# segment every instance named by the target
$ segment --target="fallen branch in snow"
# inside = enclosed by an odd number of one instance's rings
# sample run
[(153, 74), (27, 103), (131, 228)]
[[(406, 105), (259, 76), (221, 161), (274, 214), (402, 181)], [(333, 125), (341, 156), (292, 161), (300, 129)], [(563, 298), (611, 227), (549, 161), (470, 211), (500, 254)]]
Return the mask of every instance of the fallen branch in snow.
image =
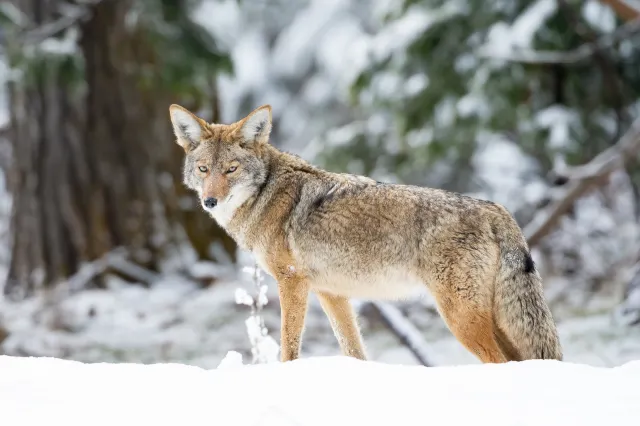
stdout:
[(623, 297), (623, 301), (618, 307), (615, 313), (618, 320), (627, 326), (635, 326), (640, 325), (640, 260), (634, 266), (632, 274), (625, 289)]
[(419, 362), (424, 366), (430, 367), (434, 365), (429, 360), (428, 350), (426, 348), (427, 345), (421, 333), (413, 324), (410, 320), (406, 318), (398, 308), (388, 303), (380, 302), (371, 302), (371, 306), (374, 307), (381, 316), (385, 324), (400, 340), (412, 353)]
[(619, 167), (621, 167), (632, 158), (635, 158), (640, 150), (640, 117), (633, 122), (630, 128), (617, 143), (599, 154), (587, 164), (581, 166), (569, 168), (560, 172), (569, 178), (568, 188), (547, 207), (539, 211), (531, 222), (524, 227), (524, 234), (530, 246), (535, 246), (554, 229), (562, 216), (567, 213), (577, 200), (592, 190), (606, 183), (610, 174)]
[(133, 279), (138, 282), (148, 285), (160, 279), (160, 276), (156, 273), (132, 262), (126, 259), (125, 256), (115, 256), (107, 259), (107, 266)]
[(118, 261), (126, 256), (126, 251), (122, 248), (117, 248), (107, 253), (102, 257), (90, 262), (86, 263), (79, 268), (77, 272), (67, 279), (68, 280), (55, 287), (70, 293), (84, 289), (93, 279), (102, 274), (108, 269), (111, 264)]
[(532, 64), (573, 64), (589, 58), (596, 53), (609, 47), (619, 41), (625, 40), (635, 35), (640, 32), (640, 19), (634, 19), (621, 26), (613, 32), (605, 35), (593, 42), (586, 43), (571, 51), (545, 51), (526, 49), (522, 49), (511, 52), (507, 54), (497, 54), (488, 48), (480, 48), (476, 54), (483, 58), (493, 59)]
[(49, 316), (49, 326), (55, 329), (65, 329), (65, 320), (60, 308), (61, 302), (67, 298), (72, 294), (85, 289), (92, 280), (106, 272), (106, 271), (114, 261), (118, 261), (124, 258), (127, 254), (125, 249), (121, 247), (109, 252), (99, 258), (81, 265), (76, 272), (67, 279), (54, 286), (45, 288), (43, 293), (44, 297), (44, 302), (42, 308), (35, 313), (36, 317)]
[(92, 280), (111, 269), (119, 272), (147, 285), (159, 279), (159, 275), (128, 260), (127, 257), (127, 249), (120, 247), (108, 252), (103, 256), (93, 261), (85, 263), (79, 268), (77, 272), (64, 281), (54, 287), (56, 293), (63, 294), (67, 294), (76, 292), (85, 289)]

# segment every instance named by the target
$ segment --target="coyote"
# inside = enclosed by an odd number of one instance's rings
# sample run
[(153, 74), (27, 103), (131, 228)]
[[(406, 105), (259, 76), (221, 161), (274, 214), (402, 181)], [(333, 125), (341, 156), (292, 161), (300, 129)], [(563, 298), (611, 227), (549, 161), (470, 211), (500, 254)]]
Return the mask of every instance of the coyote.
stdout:
[(541, 281), (520, 228), (509, 212), (501, 205), (438, 189), (380, 182), (367, 177), (326, 171), (292, 154), (279, 150), (269, 143), (272, 124), (271, 105), (262, 105), (244, 118), (229, 125), (208, 123), (181, 106), (170, 105), (170, 117), (177, 142), (185, 151), (183, 175), (185, 185), (197, 193), (203, 209), (244, 249), (253, 253), (259, 266), (277, 281), (281, 308), (281, 362), (299, 358), (309, 292), (314, 292), (328, 318), (343, 354), (363, 360), (367, 357), (356, 315), (348, 298), (390, 300), (403, 298), (424, 287), (434, 296), (439, 313), (456, 339), (484, 364), (533, 359), (562, 359), (562, 351), (554, 320), (545, 300)]

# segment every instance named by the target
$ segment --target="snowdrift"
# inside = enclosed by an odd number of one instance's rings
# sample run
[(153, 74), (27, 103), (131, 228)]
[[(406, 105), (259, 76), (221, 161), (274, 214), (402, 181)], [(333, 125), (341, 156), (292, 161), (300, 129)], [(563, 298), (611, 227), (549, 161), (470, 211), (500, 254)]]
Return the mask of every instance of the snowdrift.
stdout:
[(217, 369), (211, 370), (181, 364), (89, 364), (52, 358), (35, 358), (0, 356), (0, 425), (12, 426), (55, 424), (73, 425), (249, 425), (253, 426), (362, 425), (508, 425), (512, 426), (539, 425), (636, 425), (640, 416), (640, 360), (619, 367), (605, 368), (553, 361), (530, 361), (497, 365), (472, 365), (430, 368), (366, 362), (344, 357), (309, 358), (283, 364), (243, 365), (238, 353), (230, 353)]

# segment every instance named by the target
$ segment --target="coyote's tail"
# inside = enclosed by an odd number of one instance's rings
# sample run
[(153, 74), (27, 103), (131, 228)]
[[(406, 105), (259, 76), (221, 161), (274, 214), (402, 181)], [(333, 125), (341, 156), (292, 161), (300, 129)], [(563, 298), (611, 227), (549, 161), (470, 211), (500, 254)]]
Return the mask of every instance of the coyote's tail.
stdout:
[(517, 223), (510, 213), (504, 209), (506, 217), (502, 216), (500, 221), (493, 226), (500, 248), (500, 264), (496, 278), (494, 297), (494, 314), (496, 329), (496, 337), (500, 347), (510, 360), (547, 359), (562, 360), (563, 356), (554, 319), (544, 297), (542, 281), (529, 252), (528, 246)]

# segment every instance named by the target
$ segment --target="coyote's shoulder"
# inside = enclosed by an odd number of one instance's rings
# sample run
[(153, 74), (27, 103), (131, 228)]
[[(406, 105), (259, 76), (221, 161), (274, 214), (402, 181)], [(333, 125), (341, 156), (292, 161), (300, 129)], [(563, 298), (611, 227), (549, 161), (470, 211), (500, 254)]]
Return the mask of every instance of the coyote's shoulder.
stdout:
[(367, 177), (323, 170), (294, 155), (279, 150), (270, 144), (271, 115), (269, 107), (259, 108), (237, 123), (212, 126), (180, 107), (172, 106), (171, 115), (178, 142), (185, 150), (185, 184), (198, 193), (204, 209), (243, 247), (253, 252), (260, 265), (278, 281), (282, 314), (282, 358), (287, 361), (298, 356), (308, 294), (314, 291), (330, 319), (344, 354), (366, 358), (355, 316), (348, 301), (352, 297), (371, 299), (399, 299), (425, 287), (433, 295), (443, 318), (457, 339), (484, 362), (546, 358), (561, 359), (562, 355), (554, 321), (544, 298), (541, 280), (519, 226), (506, 209), (498, 204), (439, 189), (379, 182)]

